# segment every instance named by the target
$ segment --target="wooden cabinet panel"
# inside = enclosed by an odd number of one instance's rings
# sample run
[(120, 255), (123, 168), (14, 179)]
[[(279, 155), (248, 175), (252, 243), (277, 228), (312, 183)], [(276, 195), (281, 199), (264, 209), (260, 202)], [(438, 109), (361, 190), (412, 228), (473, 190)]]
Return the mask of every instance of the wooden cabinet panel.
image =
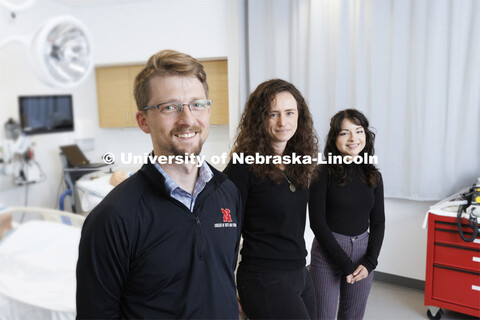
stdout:
[(129, 108), (130, 95), (128, 90), (129, 84), (128, 69), (121, 67), (108, 67), (104, 68), (96, 68), (97, 94), (100, 127), (123, 127), (129, 125)]
[(217, 60), (213, 61), (202, 61), (207, 75), (207, 82), (209, 86), (209, 99), (213, 100), (210, 122), (212, 124), (228, 124), (229, 122), (228, 88), (228, 75), (227, 60)]
[(129, 67), (121, 66), (116, 67), (108, 67), (96, 68), (97, 92), (97, 96), (100, 127), (132, 127), (136, 126), (135, 114), (136, 110), (135, 102), (133, 96), (133, 82), (132, 71)]
[[(130, 90), (130, 94), (132, 98), (131, 101), (131, 108), (132, 112), (136, 113), (138, 109), (136, 103), (134, 96), (133, 89), (134, 91), (134, 81), (136, 77), (144, 67), (144, 65), (135, 65), (133, 66), (129, 66), (128, 68), (129, 72), (129, 76), (131, 84), (129, 90)], [(135, 121), (135, 127), (137, 124), (135, 119)]]
[[(97, 93), (99, 120), (99, 125), (104, 128), (113, 127), (137, 127), (135, 116), (137, 108), (133, 94), (133, 87), (134, 79), (144, 66), (142, 65), (129, 65), (124, 66), (100, 67), (96, 68)], [(202, 61), (207, 75), (207, 80), (209, 87), (209, 98), (213, 100), (212, 111), (210, 121), (211, 124), (228, 124), (229, 115), (228, 110), (228, 77), (227, 60), (213, 60), (211, 61)]]

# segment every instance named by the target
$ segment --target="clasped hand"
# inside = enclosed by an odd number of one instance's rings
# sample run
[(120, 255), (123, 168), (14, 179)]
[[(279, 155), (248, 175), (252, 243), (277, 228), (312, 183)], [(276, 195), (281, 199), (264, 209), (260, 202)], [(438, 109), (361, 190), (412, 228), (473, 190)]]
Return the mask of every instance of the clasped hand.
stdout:
[(346, 278), (346, 282), (350, 284), (352, 284), (361, 280), (365, 279), (368, 275), (369, 274), (367, 269), (362, 265), (359, 265), (352, 274), (348, 275)]

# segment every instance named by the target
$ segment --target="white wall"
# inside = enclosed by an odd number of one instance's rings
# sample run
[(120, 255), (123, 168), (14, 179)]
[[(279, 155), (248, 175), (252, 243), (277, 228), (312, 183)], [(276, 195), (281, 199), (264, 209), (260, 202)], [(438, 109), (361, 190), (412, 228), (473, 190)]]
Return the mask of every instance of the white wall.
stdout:
[(379, 260), (378, 271), (399, 275), (420, 280), (425, 280), (426, 247), (427, 241), (427, 229), (422, 229), (422, 225), (426, 214), (429, 208), (435, 202), (425, 202), (395, 199), (386, 199), (385, 203), (386, 225), (385, 237), (384, 242)]
[[(113, 5), (72, 7), (50, 0), (43, 0), (28, 11), (18, 13), (17, 21), (12, 21), (4, 9), (0, 7), (0, 40), (11, 34), (25, 34), (33, 32), (43, 21), (60, 14), (71, 14), (83, 21), (90, 30), (93, 37), (95, 49), (95, 64), (99, 66), (143, 62), (152, 54), (161, 49), (170, 48), (186, 52), (198, 58), (229, 57), (230, 126), (217, 126), (212, 128), (203, 152), (207, 157), (229, 151), (229, 141), (233, 138), (241, 109), (239, 105), (241, 84), (239, 79), (246, 76), (240, 73), (240, 52), (244, 49), (239, 39), (242, 35), (241, 22), (238, 13), (241, 9), (241, 1), (202, 0), (165, 0)], [(13, 44), (0, 50), (0, 126), (4, 124), (10, 116), (18, 121), (18, 108), (17, 95), (72, 93), (74, 100), (75, 131), (69, 133), (47, 134), (34, 136), (36, 158), (47, 175), (47, 181), (29, 186), (28, 204), (33, 206), (56, 207), (58, 187), (61, 180), (61, 168), (58, 154), (60, 145), (73, 143), (75, 139), (95, 138), (95, 149), (86, 154), (93, 161), (99, 161), (103, 153), (129, 151), (140, 154), (151, 150), (151, 140), (137, 128), (119, 129), (99, 129), (98, 122), (95, 77), (92, 73), (85, 83), (72, 90), (53, 89), (40, 82), (32, 72), (27, 59), (28, 52), (18, 44)], [(386, 230), (384, 243), (377, 270), (402, 276), (423, 280), (425, 271), (426, 230), (421, 229), (424, 214), (432, 203), (403, 200), (386, 199)], [(25, 187), (15, 187), (9, 178), (0, 176), (0, 202), (9, 205), (22, 205), (25, 200)], [(307, 228), (306, 237), (308, 250), (314, 235)], [(6, 136), (0, 128), (0, 140)]]

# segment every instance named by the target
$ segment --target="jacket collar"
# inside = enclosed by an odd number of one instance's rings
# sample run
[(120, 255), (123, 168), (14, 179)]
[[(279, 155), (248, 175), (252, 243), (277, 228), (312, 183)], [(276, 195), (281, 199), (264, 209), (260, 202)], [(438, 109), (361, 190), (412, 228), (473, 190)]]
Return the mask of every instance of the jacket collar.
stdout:
[[(142, 179), (146, 180), (155, 189), (159, 191), (166, 197), (170, 197), (165, 187), (165, 179), (163, 175), (156, 169), (154, 164), (148, 162), (144, 164), (138, 172)], [(211, 186), (215, 189), (223, 183), (227, 178), (227, 176), (216, 169), (207, 162), (214, 175), (212, 179), (208, 182), (205, 188)]]

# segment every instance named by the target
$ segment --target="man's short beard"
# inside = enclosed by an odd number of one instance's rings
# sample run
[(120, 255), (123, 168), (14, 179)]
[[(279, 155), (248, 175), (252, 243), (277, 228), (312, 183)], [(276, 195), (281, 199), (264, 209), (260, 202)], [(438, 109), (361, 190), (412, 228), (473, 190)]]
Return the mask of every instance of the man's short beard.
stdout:
[(182, 156), (182, 157), (186, 155), (189, 156), (192, 154), (196, 156), (200, 154), (202, 149), (202, 145), (204, 144), (200, 144), (193, 152), (189, 152), (183, 151), (183, 152), (176, 148), (177, 147), (172, 147), (170, 151), (171, 151), (171, 155), (172, 154), (175, 156)]

